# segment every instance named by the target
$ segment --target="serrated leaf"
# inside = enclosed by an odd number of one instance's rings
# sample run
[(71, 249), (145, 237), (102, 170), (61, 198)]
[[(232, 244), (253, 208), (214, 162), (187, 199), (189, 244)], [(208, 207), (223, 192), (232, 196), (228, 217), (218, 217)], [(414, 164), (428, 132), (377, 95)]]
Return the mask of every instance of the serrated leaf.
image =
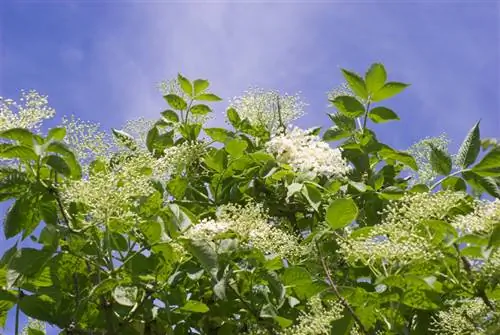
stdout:
[(409, 86), (409, 84), (402, 83), (396, 82), (388, 82), (380, 89), (375, 93), (372, 95), (371, 100), (375, 102), (378, 102), (392, 97), (398, 94), (404, 90), (405, 88)]
[(354, 118), (362, 116), (365, 112), (364, 106), (360, 103), (358, 99), (350, 96), (339, 96), (331, 101), (334, 105), (339, 111), (339, 112), (348, 117)]
[(171, 107), (174, 109), (179, 110), (183, 110), (187, 108), (187, 104), (185, 100), (184, 102), (184, 99), (177, 95), (173, 94), (168, 94), (164, 96), (164, 98), (170, 106)]
[(376, 123), (384, 123), (393, 120), (399, 120), (399, 118), (397, 114), (390, 109), (389, 109), (385, 107), (377, 107), (370, 110), (370, 111), (368, 115), (371, 120)]
[(364, 100), (368, 99), (368, 94), (364, 80), (357, 74), (353, 72), (343, 69), (342, 68), (342, 73), (350, 88), (357, 96)]
[(450, 156), (443, 150), (439, 148), (432, 144), (429, 145), (431, 149), (430, 156), (430, 160), (432, 168), (434, 171), (442, 175), (447, 175), (451, 173), (452, 167), (452, 161)]
[(194, 94), (195, 96), (206, 90), (209, 86), (209, 81), (202, 79), (196, 79), (194, 82)]
[(383, 87), (387, 79), (387, 74), (383, 64), (379, 63), (373, 63), (365, 75), (365, 81), (367, 90), (370, 95), (372, 95), (376, 92)]
[(191, 97), (193, 94), (193, 86), (190, 81), (179, 73), (178, 74), (177, 78), (180, 86), (184, 93)]
[(335, 199), (329, 206), (326, 212), (326, 221), (333, 229), (337, 229), (342, 228), (350, 224), (357, 218), (358, 214), (358, 208), (353, 200), (349, 198)]
[(328, 116), (335, 125), (339, 128), (343, 130), (352, 131), (356, 129), (356, 124), (354, 119), (346, 116), (340, 113), (330, 114), (329, 112)]
[(414, 158), (409, 154), (405, 152), (403, 152), (397, 151), (387, 146), (384, 146), (379, 152), (381, 158), (386, 159), (390, 159), (402, 162), (411, 168), (416, 171), (418, 171), (418, 167)]
[(205, 115), (213, 111), (207, 105), (201, 104), (196, 104), (198, 105), (193, 105), (190, 109), (191, 113), (195, 115)]
[(471, 129), (462, 143), (460, 147), (457, 155), (456, 164), (462, 168), (466, 168), (474, 163), (480, 151), (481, 143), (480, 135), (479, 122), (477, 122)]
[(210, 310), (208, 306), (205, 304), (199, 301), (191, 300), (189, 300), (185, 305), (181, 307), (182, 310), (190, 312), (199, 313), (205, 313), (209, 311)]
[(195, 100), (202, 101), (221, 101), (222, 99), (216, 95), (211, 93), (204, 93), (196, 96)]
[(500, 176), (500, 148), (494, 148), (485, 155), (478, 164), (475, 165), (472, 169), (472, 171), (479, 175), (484, 176)]
[(478, 174), (473, 171), (462, 171), (462, 177), (476, 190), (481, 192), (485, 192), (492, 196), (500, 199), (500, 190), (496, 183), (494, 179), (490, 177), (485, 177)]
[(349, 137), (351, 134), (351, 132), (344, 130), (341, 129), (337, 127), (332, 127), (328, 129), (327, 129), (323, 135), (323, 140), (327, 142), (336, 141)]

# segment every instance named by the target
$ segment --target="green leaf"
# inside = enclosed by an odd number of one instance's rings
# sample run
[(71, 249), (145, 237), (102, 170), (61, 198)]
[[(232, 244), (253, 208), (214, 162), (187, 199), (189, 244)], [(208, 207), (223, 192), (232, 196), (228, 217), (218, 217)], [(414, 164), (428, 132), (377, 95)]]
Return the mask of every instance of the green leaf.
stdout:
[(12, 128), (0, 132), (0, 138), (6, 139), (8, 140), (17, 141), (22, 144), (28, 147), (33, 147), (33, 145), (34, 135), (28, 129), (22, 128)]
[(292, 325), (293, 324), (293, 320), (288, 319), (280, 316), (274, 316), (273, 318), (279, 325), (282, 329), (286, 328)]
[(488, 244), (488, 248), (495, 247), (500, 247), (500, 221), (494, 228), (490, 236)]
[(193, 96), (193, 86), (190, 81), (179, 73), (178, 74), (177, 78), (180, 86), (184, 93), (191, 97)]
[(120, 144), (133, 151), (137, 149), (137, 145), (133, 136), (121, 130), (116, 129), (112, 128), (112, 132), (114, 136), (118, 141)]
[(233, 127), (237, 129), (239, 126), (241, 122), (241, 119), (237, 112), (234, 108), (229, 108), (227, 111), (227, 117)]
[(486, 192), (492, 196), (500, 199), (500, 190), (496, 183), (494, 179), (490, 177), (485, 177), (478, 174), (473, 171), (462, 171), (462, 177), (476, 190), (482, 192)]
[(195, 100), (202, 101), (221, 101), (222, 99), (214, 94), (210, 93), (204, 93), (196, 96)]
[(185, 305), (181, 307), (181, 310), (197, 313), (205, 313), (209, 311), (210, 310), (208, 306), (205, 304), (199, 301), (191, 300), (189, 300)]
[(358, 214), (358, 208), (353, 200), (349, 198), (335, 199), (329, 206), (326, 212), (326, 221), (333, 229), (337, 229), (342, 228), (350, 224), (357, 218)]
[(149, 131), (146, 137), (146, 145), (148, 150), (156, 155), (161, 155), (166, 148), (173, 145), (173, 137), (172, 139), (173, 132), (167, 132), (163, 134), (159, 133), (158, 127), (152, 127)]
[(41, 294), (43, 295), (35, 295), (25, 296), (20, 300), (19, 305), (20, 308), (23, 313), (32, 318), (39, 320), (53, 323), (54, 319), (54, 313), (56, 310), (56, 302), (49, 296)]
[(166, 110), (162, 112), (161, 113), (161, 114), (166, 120), (177, 123), (178, 121), (179, 123), (179, 117), (177, 113), (175, 111), (171, 110)]
[(456, 164), (462, 168), (466, 168), (474, 163), (480, 151), (481, 143), (480, 135), (479, 122), (477, 122), (472, 128), (469, 132), (464, 140), (461, 145), (457, 155)]
[(356, 98), (349, 96), (337, 96), (334, 100), (330, 100), (339, 111), (341, 113), (346, 116), (353, 118), (360, 117), (365, 113), (365, 109), (363, 105)]
[(204, 161), (207, 166), (212, 169), (218, 172), (222, 172), (222, 169), (223, 171), (225, 165), (226, 155), (224, 150), (216, 150), (209, 155), (204, 158)]
[(337, 113), (333, 114), (329, 113), (328, 116), (335, 125), (339, 128), (343, 130), (351, 132), (356, 129), (356, 123), (354, 119), (346, 116), (340, 113)]
[(36, 154), (34, 150), (28, 147), (20, 145), (9, 145), (7, 148), (2, 151), (0, 151), (0, 157), (7, 158), (11, 158), (30, 161), (32, 160), (36, 160), (38, 159), (38, 155)]
[(402, 83), (396, 82), (388, 82), (380, 89), (372, 95), (371, 99), (372, 101), (377, 102), (390, 98), (398, 94), (404, 90), (405, 88), (409, 86), (409, 84)]
[(349, 137), (351, 134), (351, 132), (344, 130), (341, 129), (337, 127), (332, 127), (328, 129), (327, 129), (325, 133), (323, 135), (323, 140), (327, 142), (336, 141)]
[(27, 335), (45, 335), (45, 332), (41, 330), (30, 327), (28, 327), (27, 330)]
[(381, 158), (386, 159), (390, 159), (402, 162), (411, 168), (416, 171), (418, 171), (418, 167), (415, 160), (410, 154), (403, 152), (397, 151), (387, 146), (384, 146), (379, 152)]
[(50, 129), (47, 136), (47, 140), (50, 140), (61, 141), (65, 138), (66, 134), (66, 129), (61, 127), (57, 128), (54, 128)]
[(322, 195), (320, 191), (317, 186), (311, 183), (306, 183), (302, 189), (301, 190), (302, 193), (313, 209), (317, 212), (319, 211), (319, 207), (321, 204), (322, 199)]
[(71, 170), (71, 175), (72, 179), (80, 179), (82, 174), (81, 167), (73, 152), (62, 142), (53, 142), (48, 145), (47, 150), (49, 152), (53, 152), (58, 154), (62, 156), (67, 164)]
[(236, 139), (232, 139), (225, 144), (225, 150), (235, 158), (241, 157), (248, 146), (248, 143), (244, 140)]
[(312, 278), (310, 273), (304, 268), (296, 266), (293, 266), (286, 269), (284, 273), (282, 278), (285, 285), (290, 286), (295, 286), (308, 285), (312, 284)]
[(205, 115), (213, 111), (206, 105), (202, 104), (198, 104), (191, 107), (190, 110), (193, 115)]
[(500, 146), (488, 152), (481, 160), (481, 161), (472, 168), (472, 171), (479, 175), (484, 176), (500, 176)]
[(115, 301), (119, 304), (125, 306), (130, 306), (128, 307), (134, 306), (137, 300), (138, 296), (138, 291), (137, 287), (133, 286), (118, 286), (114, 288), (112, 295)]
[(182, 199), (186, 191), (188, 184), (188, 180), (179, 176), (175, 178), (170, 180), (167, 184), (167, 189), (171, 195), (175, 197), (177, 199)]
[(71, 176), (71, 170), (67, 163), (66, 162), (62, 157), (55, 155), (50, 155), (48, 156), (47, 156), (43, 159), (44, 163), (51, 167), (53, 170), (65, 176)]
[(444, 190), (461, 191), (466, 191), (467, 187), (465, 182), (462, 178), (453, 176), (449, 176), (451, 177), (448, 177), (442, 181), (441, 185)]
[(399, 120), (399, 118), (397, 114), (390, 109), (383, 107), (378, 107), (371, 109), (368, 115), (371, 120), (376, 123), (384, 123), (393, 120)]
[(201, 264), (205, 269), (215, 277), (217, 273), (218, 269), (218, 259), (217, 255), (215, 251), (206, 241), (200, 240), (189, 240), (185, 242), (187, 248), (190, 252)]
[(229, 131), (223, 128), (205, 128), (204, 130), (205, 132), (212, 140), (223, 143), (227, 141), (228, 139), (232, 138), (233, 134)]
[(194, 82), (194, 94), (195, 96), (206, 90), (209, 86), (209, 81), (202, 79), (196, 79)]
[(452, 161), (450, 156), (446, 152), (441, 149), (430, 143), (429, 145), (431, 149), (430, 158), (431, 165), (434, 171), (442, 175), (447, 175), (451, 173), (452, 167)]
[(350, 88), (357, 96), (364, 100), (368, 99), (368, 94), (364, 80), (357, 74), (344, 69), (342, 69), (342, 73)]
[(18, 199), (17, 199), (8, 211), (5, 217), (4, 224), (4, 234), (7, 239), (11, 238), (19, 234), (22, 230), (27, 230), (30, 234), (39, 222), (38, 217), (34, 211), (35, 209), (31, 200), (29, 197), (23, 197)]
[(167, 94), (169, 95), (165, 95), (164, 98), (170, 106), (171, 107), (174, 109), (179, 110), (183, 110), (187, 108), (187, 104), (180, 96), (173, 94)]
[(367, 90), (370, 95), (372, 95), (383, 87), (387, 79), (387, 74), (383, 64), (379, 63), (373, 63), (365, 75), (365, 81)]
[(46, 266), (48, 261), (52, 255), (52, 251), (48, 250), (40, 250), (32, 248), (22, 248), (17, 251), (12, 258), (9, 265), (9, 269), (14, 270), (18, 273), (28, 277), (32, 277), (38, 273)]
[[(17, 300), (17, 296), (14, 294), (6, 290), (0, 289), (0, 329), (4, 328), (6, 321), (7, 315), (10, 309), (15, 305)], [(3, 286), (0, 283), (0, 287)]]

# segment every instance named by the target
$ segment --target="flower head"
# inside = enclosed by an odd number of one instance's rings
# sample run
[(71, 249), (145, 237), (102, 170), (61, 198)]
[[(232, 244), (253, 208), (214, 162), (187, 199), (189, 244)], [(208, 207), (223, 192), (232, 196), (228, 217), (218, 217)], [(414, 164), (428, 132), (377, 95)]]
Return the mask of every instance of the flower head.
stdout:
[(299, 128), (294, 128), (285, 135), (278, 135), (273, 137), (266, 145), (266, 150), (270, 153), (275, 154), (278, 160), (283, 163), (290, 165), (295, 172), (305, 174), (303, 175), (314, 177), (318, 176), (337, 177), (342, 177), (351, 170), (342, 156), (340, 149), (333, 149), (325, 142), (321, 140), (318, 136), (312, 135), (305, 131)]

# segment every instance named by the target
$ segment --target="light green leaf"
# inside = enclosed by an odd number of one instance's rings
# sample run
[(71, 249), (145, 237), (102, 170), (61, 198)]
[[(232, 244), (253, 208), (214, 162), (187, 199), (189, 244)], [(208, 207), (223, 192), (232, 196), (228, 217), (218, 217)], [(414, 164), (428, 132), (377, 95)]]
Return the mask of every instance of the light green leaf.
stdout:
[(357, 74), (353, 72), (343, 69), (342, 68), (342, 73), (350, 88), (357, 96), (364, 100), (368, 99), (368, 94), (364, 80)]
[(57, 128), (54, 128), (50, 129), (47, 136), (47, 140), (49, 140), (62, 141), (66, 135), (66, 129), (61, 127)]
[(301, 191), (304, 196), (307, 200), (313, 209), (317, 212), (319, 211), (319, 207), (321, 204), (322, 199), (322, 195), (318, 187), (313, 184), (309, 183), (305, 183), (305, 187), (303, 187)]
[(415, 160), (410, 154), (403, 152), (397, 151), (387, 146), (384, 146), (379, 152), (381, 158), (386, 159), (390, 159), (402, 162), (411, 168), (416, 171), (418, 171), (418, 167)]
[(484, 176), (500, 176), (500, 147), (493, 149), (486, 154), (481, 160), (481, 161), (472, 168), (472, 171), (479, 175)]
[(187, 108), (187, 104), (186, 101), (179, 96), (174, 94), (167, 94), (169, 95), (165, 95), (164, 98), (170, 106), (171, 107), (176, 110), (183, 110)]
[(376, 92), (383, 87), (387, 79), (387, 74), (383, 64), (379, 63), (374, 63), (367, 72), (365, 76), (366, 87), (370, 95), (372, 95)]
[(234, 108), (229, 108), (227, 111), (227, 117), (231, 124), (234, 128), (238, 128), (241, 122), (241, 119), (237, 112)]
[(209, 81), (202, 79), (196, 79), (194, 82), (194, 94), (195, 96), (201, 93), (206, 90), (209, 86)]
[(365, 109), (363, 105), (356, 98), (349, 96), (339, 96), (331, 101), (334, 105), (339, 111), (341, 113), (346, 116), (353, 118), (360, 117), (365, 113)]
[(446, 152), (432, 144), (429, 145), (431, 149), (430, 158), (431, 165), (434, 171), (442, 175), (447, 175), (451, 173), (452, 167), (452, 161), (450, 156)]
[(205, 128), (204, 130), (205, 132), (212, 140), (223, 143), (227, 141), (228, 139), (232, 138), (233, 134), (229, 131), (223, 128)]
[(392, 97), (398, 94), (404, 90), (405, 88), (409, 86), (409, 84), (402, 83), (396, 82), (388, 82), (380, 89), (375, 93), (372, 95), (371, 100), (375, 102), (378, 102)]
[(0, 138), (16, 141), (28, 147), (33, 147), (33, 145), (34, 135), (28, 130), (24, 128), (12, 128), (0, 132)]
[(190, 81), (179, 73), (178, 74), (177, 78), (181, 88), (185, 94), (186, 93), (189, 97), (193, 96), (193, 86)]
[(376, 123), (384, 123), (393, 120), (399, 120), (399, 118), (397, 114), (390, 109), (383, 107), (378, 107), (371, 109), (368, 115), (371, 120)]
[(201, 264), (205, 269), (215, 277), (217, 273), (218, 269), (218, 259), (217, 255), (215, 251), (206, 241), (200, 240), (189, 240), (185, 242), (187, 248), (190, 252)]
[(235, 139), (228, 141), (225, 145), (225, 150), (235, 158), (241, 157), (248, 146), (248, 143), (244, 140), (236, 139)]
[(349, 198), (335, 199), (329, 206), (326, 213), (326, 221), (333, 229), (337, 229), (342, 228), (350, 224), (357, 218), (358, 214), (358, 208), (353, 200)]
[(292, 325), (293, 324), (293, 320), (288, 319), (280, 316), (274, 316), (273, 318), (279, 325), (282, 329), (286, 328)]
[(471, 129), (462, 143), (458, 152), (456, 162), (457, 165), (463, 168), (466, 168), (473, 163), (476, 159), (480, 151), (481, 143), (480, 135), (479, 122), (477, 122)]
[(344, 130), (341, 129), (335, 126), (328, 129), (327, 129), (323, 135), (323, 140), (327, 142), (336, 141), (349, 137), (351, 134), (351, 132)]
[(136, 303), (138, 295), (138, 288), (133, 286), (118, 286), (114, 288), (112, 295), (116, 302), (121, 305), (130, 307), (135, 305), (134, 304)]
[(190, 312), (199, 313), (205, 313), (209, 311), (210, 310), (208, 306), (205, 304), (199, 301), (191, 300), (189, 300), (185, 305), (181, 307), (182, 310)]
[(166, 110), (162, 112), (161, 113), (161, 114), (166, 120), (177, 123), (178, 121), (179, 123), (179, 117), (177, 113), (175, 111), (171, 110)]
[(198, 104), (193, 106), (190, 108), (191, 113), (195, 115), (205, 115), (212, 112), (212, 110), (206, 105), (202, 104)]
[(36, 154), (34, 150), (28, 147), (19, 145), (10, 145), (2, 151), (0, 151), (0, 157), (7, 158), (16, 158), (21, 160), (25, 160), (29, 161), (38, 159), (38, 155)]
[(116, 129), (112, 128), (112, 132), (115, 138), (117, 139), (120, 144), (133, 151), (137, 149), (137, 145), (133, 136), (121, 130)]
[(204, 161), (207, 166), (212, 169), (218, 172), (222, 172), (224, 168), (226, 159), (226, 155), (224, 150), (216, 150), (209, 155), (204, 158)]
[(214, 94), (210, 93), (204, 93), (196, 96), (195, 100), (202, 101), (221, 101), (222, 99)]

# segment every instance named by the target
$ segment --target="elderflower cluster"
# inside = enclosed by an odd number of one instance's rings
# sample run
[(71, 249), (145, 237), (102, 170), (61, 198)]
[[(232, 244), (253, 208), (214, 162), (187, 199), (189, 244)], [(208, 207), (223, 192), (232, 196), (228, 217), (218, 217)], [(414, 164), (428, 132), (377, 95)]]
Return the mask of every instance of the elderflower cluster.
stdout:
[(406, 264), (416, 261), (424, 261), (437, 258), (440, 254), (439, 250), (433, 245), (431, 233), (422, 226), (423, 222), (434, 219), (438, 220), (446, 217), (451, 209), (464, 199), (465, 194), (445, 191), (437, 193), (419, 193), (409, 194), (398, 200), (392, 201), (385, 211), (385, 220), (379, 225), (373, 226), (365, 235), (348, 238), (340, 243), (340, 251), (346, 259), (352, 262), (360, 261), (368, 264), (373, 263), (379, 264), (384, 262)]
[(147, 135), (150, 129), (154, 126), (156, 122), (155, 120), (147, 119), (142, 117), (135, 119), (127, 121), (121, 130), (132, 136), (135, 140), (140, 149), (146, 149), (146, 143)]
[(186, 237), (193, 239), (212, 240), (219, 234), (227, 232), (233, 232), (239, 235), (240, 238), (248, 243), (248, 245), (265, 253), (273, 254), (283, 258), (287, 258), (299, 256), (302, 250), (296, 238), (277, 227), (270, 224), (270, 219), (263, 210), (262, 206), (255, 204), (249, 204), (243, 207), (235, 204), (229, 204), (220, 207), (216, 219), (204, 220), (193, 226), (185, 233)]
[(86, 163), (90, 163), (92, 160), (100, 158), (108, 158), (115, 148), (114, 146), (112, 137), (108, 134), (101, 130), (99, 124), (81, 120), (72, 115), (71, 117), (63, 117), (62, 121), (62, 125), (66, 130), (66, 134), (64, 141), (70, 148), (81, 162)]
[(433, 330), (440, 334), (447, 335), (465, 334), (470, 335), (482, 335), (486, 333), (486, 328), (490, 323), (494, 321), (494, 317), (488, 308), (481, 299), (477, 298), (475, 299), (469, 299), (461, 301), (452, 301), (448, 302), (449, 308), (438, 312), (432, 322)]
[(21, 91), (20, 103), (18, 103), (10, 99), (6, 99), (0, 96), (0, 131), (15, 128), (26, 128), (34, 131), (38, 131), (41, 124), (44, 120), (52, 118), (55, 114), (55, 110), (48, 106), (48, 101), (47, 96), (44, 96), (33, 90), (28, 91)]
[(344, 83), (336, 87), (327, 93), (328, 100), (332, 101), (336, 99), (337, 97), (342, 96), (349, 96), (353, 97), (355, 96), (351, 89), (349, 87), (347, 83)]
[(170, 172), (172, 163), (169, 159), (156, 159), (151, 154), (142, 153), (134, 156), (130, 156), (121, 160), (120, 163), (109, 169), (88, 176), (88, 178), (68, 183), (63, 191), (65, 201), (83, 203), (88, 209), (87, 213), (90, 217), (90, 223), (107, 223), (111, 220), (125, 222), (136, 217), (135, 213), (131, 210), (136, 198), (142, 196), (147, 196), (153, 193), (155, 189), (150, 182), (151, 178), (160, 178)]
[(304, 109), (306, 105), (302, 100), (299, 94), (291, 95), (286, 94), (282, 95), (276, 91), (268, 91), (258, 88), (251, 88), (242, 96), (233, 98), (230, 102), (230, 106), (236, 110), (242, 119), (246, 119), (254, 126), (262, 126), (273, 134), (284, 129), (293, 122), (305, 114)]
[(284, 335), (320, 335), (324, 334), (326, 335), (331, 333), (331, 322), (340, 319), (342, 316), (343, 306), (338, 302), (329, 302), (324, 305), (319, 295), (316, 295), (311, 297), (307, 304), (308, 308), (308, 312), (302, 312), (298, 317), (298, 323), (295, 325), (284, 330), (281, 334)]
[(416, 172), (412, 170), (408, 171), (412, 177), (411, 183), (414, 184), (420, 183), (427, 184), (431, 183), (438, 175), (434, 170), (430, 161), (431, 149), (431, 145), (446, 152), (447, 152), (450, 141), (446, 133), (436, 137), (427, 137), (412, 145), (407, 151), (410, 154), (415, 158), (419, 170)]
[(274, 154), (281, 163), (290, 165), (295, 172), (300, 173), (308, 177), (324, 176), (329, 177), (341, 177), (348, 173), (350, 169), (347, 163), (342, 157), (340, 149), (333, 149), (325, 142), (321, 140), (318, 136), (312, 135), (305, 131), (299, 128), (294, 128), (285, 135), (274, 136), (266, 145), (266, 150), (270, 153)]
[(471, 213), (457, 217), (451, 223), (460, 233), (467, 234), (479, 233), (480, 234), (486, 233), (489, 234), (500, 221), (500, 200), (496, 199), (492, 202), (482, 201), (477, 201), (474, 211)]

